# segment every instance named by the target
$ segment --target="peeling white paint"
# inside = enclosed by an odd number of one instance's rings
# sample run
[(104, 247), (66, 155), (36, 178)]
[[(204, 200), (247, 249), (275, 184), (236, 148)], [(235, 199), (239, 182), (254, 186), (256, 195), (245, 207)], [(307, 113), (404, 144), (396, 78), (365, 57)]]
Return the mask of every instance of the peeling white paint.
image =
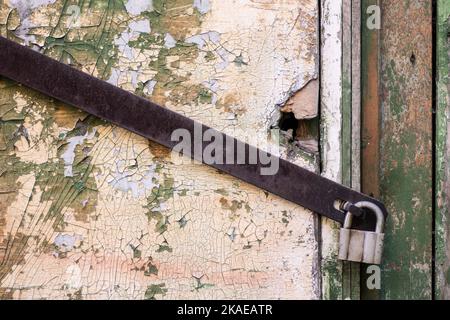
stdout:
[(121, 169), (122, 164), (118, 160), (116, 163), (116, 171), (111, 173), (112, 177), (108, 182), (113, 188), (122, 192), (126, 193), (130, 192), (135, 199), (145, 197), (148, 192), (151, 192), (152, 189), (158, 185), (154, 183), (156, 165), (149, 165), (145, 171), (141, 173), (137, 173), (135, 169)]
[(196, 44), (200, 50), (206, 49), (205, 48), (208, 43), (216, 44), (214, 45), (216, 45), (220, 43), (220, 38), (221, 36), (219, 32), (215, 31), (210, 31), (208, 32), (196, 35), (190, 37), (185, 40), (186, 43)]
[(170, 207), (166, 204), (168, 203), (163, 202), (161, 203), (156, 207), (151, 209), (152, 212), (160, 212), (165, 211)]
[(12, 8), (16, 8), (18, 12), (21, 19), (25, 18), (27, 16), (31, 13), (33, 9), (36, 9), (42, 6), (44, 6), (55, 3), (57, 1), (55, 0), (31, 0), (33, 1), (27, 0), (9, 0), (8, 5)]
[(171, 34), (167, 33), (165, 35), (164, 42), (164, 46), (169, 49), (170, 49), (176, 46), (176, 41), (172, 36)]
[(120, 34), (120, 36), (115, 39), (114, 44), (118, 46), (119, 51), (126, 57), (131, 60), (135, 59), (134, 58), (134, 49), (128, 45), (129, 41), (138, 37), (140, 33), (149, 33), (151, 30), (150, 22), (147, 20), (141, 20), (137, 21), (133, 21), (129, 24), (127, 29)]
[(126, 4), (125, 5), (127, 12), (133, 15), (138, 15), (146, 11), (150, 12), (154, 10), (153, 4), (153, 0), (128, 0)]
[(341, 35), (342, 5), (341, 1), (327, 1), (323, 6), (323, 15), (326, 19), (326, 23), (323, 28), (322, 52), (326, 53), (321, 55), (321, 87), (322, 85), (321, 100), (322, 120), (324, 132), (323, 142), (325, 143), (323, 155), (324, 161), (323, 174), (328, 178), (337, 182), (341, 181), (341, 145), (340, 141), (341, 133), (341, 120), (342, 68), (342, 48)]
[(115, 86), (118, 86), (118, 82), (121, 74), (120, 70), (119, 70), (115, 68), (111, 68), (111, 74), (109, 78), (108, 80), (107, 78), (107, 82)]
[(149, 20), (140, 20), (138, 21), (132, 21), (129, 25), (129, 27), (132, 32), (145, 33), (150, 33), (151, 29)]
[(235, 239), (237, 235), (236, 233), (236, 229), (235, 227), (231, 227), (227, 233), (226, 233), (232, 242), (234, 242)]
[(72, 234), (74, 235), (68, 234), (63, 234), (61, 233), (56, 236), (54, 243), (58, 248), (60, 251), (65, 252), (70, 251), (75, 247), (76, 243), (82, 240), (82, 235)]
[(219, 91), (219, 83), (217, 79), (211, 79), (207, 81), (204, 81), (202, 84), (212, 92), (212, 99), (211, 103), (212, 105), (216, 105), (218, 98), (217, 92)]
[(137, 71), (132, 70), (130, 71), (131, 79), (131, 83), (134, 89), (136, 89), (138, 84), (138, 80), (139, 72)]
[(57, 0), (32, 0), (34, 1), (26, 0), (11, 0), (7, 2), (10, 8), (17, 9), (21, 22), (20, 26), (15, 30), (14, 29), (14, 34), (18, 37), (24, 40), (26, 46), (37, 41), (35, 35), (28, 35), (31, 28), (36, 27), (31, 21), (29, 17), (33, 11), (40, 7), (55, 3)]
[(131, 87), (128, 85), (128, 89), (136, 89), (139, 82), (145, 82), (148, 75), (143, 76), (141, 71), (144, 61), (142, 58), (142, 51), (129, 46), (129, 41), (138, 39), (138, 38), (141, 33), (151, 33), (151, 25), (149, 20), (142, 19), (140, 20), (134, 20), (129, 23), (126, 29), (120, 35), (115, 38), (114, 43), (117, 46), (118, 50), (121, 54), (121, 58), (129, 63), (133, 63), (133, 68), (122, 69), (114, 67), (111, 70), (111, 76), (105, 81), (115, 86), (120, 86), (121, 84), (131, 84)]
[(65, 152), (61, 155), (61, 157), (64, 161), (65, 166), (64, 167), (64, 176), (69, 177), (73, 177), (73, 164), (75, 157), (75, 148), (79, 145), (83, 144), (85, 140), (90, 139), (91, 139), (95, 136), (96, 130), (94, 129), (91, 133), (87, 132), (84, 136), (77, 136), (69, 138), (68, 141)]
[(82, 274), (81, 269), (77, 264), (73, 264), (68, 266), (66, 270), (66, 274), (67, 278), (65, 282), (65, 286), (70, 289), (77, 289), (81, 288), (82, 284)]
[(133, 52), (133, 48), (131, 48), (128, 44), (134, 35), (133, 32), (128, 29), (128, 30), (122, 32), (120, 36), (114, 41), (114, 44), (118, 46), (118, 48), (119, 52), (130, 60), (134, 58)]
[[(322, 3), (322, 10), (323, 22), (322, 26), (321, 63), (321, 114), (323, 130), (322, 143), (324, 144), (322, 149), (323, 165), (323, 175), (332, 180), (337, 182), (341, 182), (341, 127), (342, 121), (341, 105), (342, 83), (342, 37), (341, 33), (342, 11), (342, 1), (330, 0), (324, 0)], [(322, 230), (321, 235), (323, 264), (332, 263), (339, 267), (335, 260), (339, 235), (339, 224), (327, 219), (322, 219)], [(341, 279), (325, 271), (323, 272), (322, 291), (327, 299), (331, 286), (341, 286)]]
[(155, 87), (157, 83), (157, 81), (153, 80), (149, 80), (145, 85), (144, 89), (144, 93), (148, 95), (152, 95)]
[(219, 47), (219, 48), (215, 50), (216, 54), (220, 57), (222, 61), (217, 64), (215, 66), (218, 71), (224, 70), (230, 63), (229, 59), (230, 55), (228, 51), (224, 48), (223, 47)]
[(194, 0), (193, 7), (197, 9), (201, 14), (206, 14), (210, 9), (210, 1), (208, 0)]

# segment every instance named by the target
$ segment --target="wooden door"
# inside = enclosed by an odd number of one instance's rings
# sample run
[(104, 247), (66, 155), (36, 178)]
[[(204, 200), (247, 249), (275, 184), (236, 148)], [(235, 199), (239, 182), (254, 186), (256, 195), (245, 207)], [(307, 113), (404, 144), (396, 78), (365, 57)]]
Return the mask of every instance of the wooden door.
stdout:
[[(431, 299), (434, 295), (434, 225), (433, 221), (436, 211), (433, 205), (434, 198), (433, 157), (435, 139), (433, 133), (435, 119), (433, 115), (433, 17), (434, 3), (430, 1), (417, 1), (363, 0), (362, 5), (362, 101), (362, 191), (368, 194), (372, 194), (384, 202), (390, 214), (386, 226), (384, 258), (379, 275), (381, 279), (381, 290), (368, 290), (365, 279), (361, 280), (362, 298), (373, 299)], [(381, 23), (378, 28), (373, 28), (368, 22), (373, 14), (373, 7), (378, 8), (381, 15)], [(361, 275), (367, 277), (367, 271), (363, 268)]]
[[(336, 261), (337, 225), (303, 208), (198, 163), (176, 165), (168, 150), (145, 139), (8, 80), (0, 80), (0, 297), (18, 299), (235, 299), (313, 299), (346, 297), (351, 292), (343, 274), (349, 272), (358, 277), (356, 269)], [(348, 97), (353, 85), (344, 84), (355, 75), (343, 61), (343, 54), (352, 54), (351, 44), (342, 37), (352, 37), (350, 19), (351, 1), (311, 0), (195, 0), (31, 1), (7, 0), (0, 2), (0, 34), (113, 84), (264, 149), (279, 145), (279, 154), (290, 161), (335, 180), (350, 184), (358, 174), (358, 138), (352, 146), (352, 136), (358, 136), (358, 116), (350, 126), (351, 114), (358, 111), (358, 104)]]

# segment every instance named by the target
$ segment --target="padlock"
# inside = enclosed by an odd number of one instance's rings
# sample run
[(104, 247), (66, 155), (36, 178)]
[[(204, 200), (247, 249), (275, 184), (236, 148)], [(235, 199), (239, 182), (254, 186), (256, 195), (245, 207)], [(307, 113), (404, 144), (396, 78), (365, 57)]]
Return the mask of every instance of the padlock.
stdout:
[(357, 207), (370, 209), (376, 216), (377, 220), (375, 232), (362, 231), (351, 229), (353, 216), (350, 212), (347, 212), (345, 219), (343, 228), (340, 229), (339, 250), (338, 258), (341, 260), (366, 263), (367, 264), (380, 264), (381, 262), (384, 240), (384, 216), (380, 208), (371, 202), (364, 201), (354, 204)]

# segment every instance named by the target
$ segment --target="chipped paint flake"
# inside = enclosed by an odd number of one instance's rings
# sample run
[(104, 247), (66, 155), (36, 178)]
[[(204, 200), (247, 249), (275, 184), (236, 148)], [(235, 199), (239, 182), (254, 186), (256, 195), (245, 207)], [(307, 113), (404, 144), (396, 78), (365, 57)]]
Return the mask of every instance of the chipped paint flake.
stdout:
[(153, 4), (153, 0), (128, 0), (125, 5), (127, 12), (133, 15), (138, 15), (146, 11), (150, 12), (154, 10)]
[(210, 31), (208, 32), (196, 35), (190, 37), (185, 40), (186, 43), (196, 44), (201, 50), (205, 49), (206, 46), (211, 45), (215, 45), (219, 44), (221, 35), (216, 31)]
[(136, 168), (121, 168), (120, 161), (116, 162), (116, 168), (112, 174), (112, 179), (108, 182), (113, 188), (126, 193), (130, 192), (134, 198), (138, 198), (142, 197), (152, 190), (157, 186), (154, 182), (156, 165), (149, 166), (141, 173), (136, 172)]
[(164, 46), (169, 49), (174, 48), (176, 45), (176, 41), (170, 33), (166, 33), (165, 35), (164, 42)]
[(64, 161), (64, 176), (69, 177), (73, 177), (73, 173), (72, 171), (73, 167), (73, 163), (75, 159), (75, 148), (80, 145), (81, 145), (87, 140), (91, 140), (95, 135), (96, 131), (94, 130), (91, 132), (86, 132), (86, 134), (82, 136), (77, 136), (69, 138), (66, 145), (65, 150), (61, 157)]
[(210, 0), (194, 0), (193, 7), (197, 9), (201, 14), (206, 14), (210, 9), (211, 3), (210, 5)]
[(140, 20), (138, 21), (132, 21), (129, 25), (129, 27), (132, 32), (145, 33), (149, 33), (151, 30), (150, 26), (150, 22), (147, 20)]

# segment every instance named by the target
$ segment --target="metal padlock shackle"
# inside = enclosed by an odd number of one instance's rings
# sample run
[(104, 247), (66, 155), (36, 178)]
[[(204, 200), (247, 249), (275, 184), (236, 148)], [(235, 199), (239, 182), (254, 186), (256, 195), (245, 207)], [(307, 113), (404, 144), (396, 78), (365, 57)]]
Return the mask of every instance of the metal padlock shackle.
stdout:
[[(368, 209), (376, 215), (377, 220), (376, 225), (375, 232), (379, 233), (383, 232), (384, 228), (385, 218), (384, 220), (384, 215), (381, 209), (375, 204), (371, 202), (367, 201), (362, 201), (352, 205), (360, 208), (364, 208)], [(349, 229), (351, 228), (353, 220), (353, 215), (351, 212), (347, 212), (346, 215), (344, 223), (344, 228)]]

